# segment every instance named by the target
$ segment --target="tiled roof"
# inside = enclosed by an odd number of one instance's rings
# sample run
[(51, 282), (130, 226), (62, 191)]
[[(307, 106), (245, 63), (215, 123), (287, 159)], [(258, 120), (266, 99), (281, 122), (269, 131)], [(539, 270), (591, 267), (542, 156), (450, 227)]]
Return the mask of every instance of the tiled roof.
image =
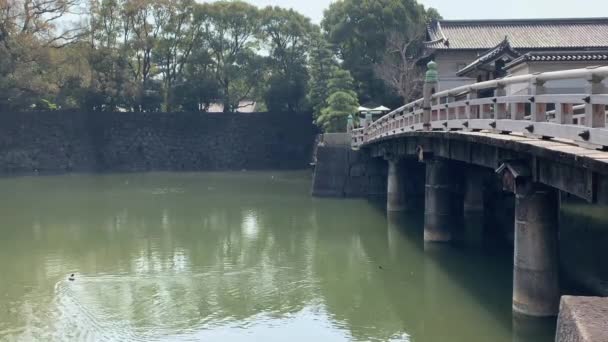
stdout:
[(507, 36), (513, 49), (590, 48), (601, 48), (608, 47), (608, 18), (582, 18), (580, 19), (539, 19), (505, 20), (443, 20), (431, 22), (427, 29), (427, 38), (426, 47), (434, 49), (489, 49), (495, 46)]
[(507, 55), (512, 58), (519, 57), (521, 54), (514, 50), (511, 46), (509, 41), (507, 37), (505, 37), (502, 42), (493, 48), (483, 54), (474, 61), (466, 66), (457, 73), (458, 76), (462, 76), (479, 67), (489, 62), (491, 62), (502, 57), (502, 56)]
[(519, 64), (530, 61), (535, 62), (582, 62), (587, 61), (591, 62), (600, 61), (608, 62), (608, 49), (604, 50), (592, 51), (562, 51), (530, 52), (519, 57), (506, 65), (505, 68), (508, 69)]

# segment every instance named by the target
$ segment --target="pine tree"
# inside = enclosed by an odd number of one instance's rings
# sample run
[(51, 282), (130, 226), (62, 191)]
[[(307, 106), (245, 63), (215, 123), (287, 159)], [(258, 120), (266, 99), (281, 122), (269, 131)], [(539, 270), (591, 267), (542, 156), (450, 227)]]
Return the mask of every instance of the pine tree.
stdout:
[(311, 38), (310, 65), (310, 74), (308, 100), (313, 110), (314, 119), (317, 119), (321, 114), (322, 109), (327, 106), (327, 100), (329, 93), (329, 81), (332, 75), (332, 70), (337, 66), (337, 62), (333, 57), (334, 55), (331, 47), (318, 31)]
[(332, 73), (332, 77), (328, 82), (328, 90), (330, 95), (326, 100), (326, 105), (321, 111), (320, 115), (317, 119), (317, 124), (326, 132), (343, 132), (346, 128), (346, 122), (348, 115), (355, 114), (359, 105), (356, 92), (354, 90), (354, 81), (351, 75), (348, 71), (335, 67)]

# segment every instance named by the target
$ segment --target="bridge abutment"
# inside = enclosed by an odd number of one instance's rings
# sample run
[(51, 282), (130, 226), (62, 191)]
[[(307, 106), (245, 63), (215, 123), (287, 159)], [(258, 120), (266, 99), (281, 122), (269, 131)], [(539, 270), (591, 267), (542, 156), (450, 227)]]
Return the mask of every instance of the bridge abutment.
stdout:
[(560, 293), (558, 273), (558, 224), (559, 204), (557, 191), (549, 187), (537, 184), (530, 184), (526, 190), (516, 192), (515, 213), (515, 241), (513, 291), (513, 310), (519, 313), (532, 316), (554, 316), (558, 314)]
[(462, 207), (461, 196), (457, 196), (458, 193), (457, 184), (454, 180), (454, 171), (446, 161), (439, 159), (426, 160), (425, 208), (424, 221), (424, 241), (429, 242), (446, 242), (452, 240), (453, 235), (452, 229), (458, 220), (458, 206)]
[(328, 197), (366, 197), (385, 196), (386, 187), (386, 162), (380, 158), (374, 158), (365, 152), (352, 150), (349, 144), (350, 135), (342, 133), (331, 133), (322, 135), (316, 149), (314, 159), (315, 165), (311, 191), (313, 196)]

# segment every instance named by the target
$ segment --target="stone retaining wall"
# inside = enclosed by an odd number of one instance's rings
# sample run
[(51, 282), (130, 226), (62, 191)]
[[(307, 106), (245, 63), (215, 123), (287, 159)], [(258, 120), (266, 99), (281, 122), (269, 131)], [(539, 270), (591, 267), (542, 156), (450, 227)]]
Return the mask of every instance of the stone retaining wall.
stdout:
[(30, 112), (26, 113), (0, 113), (0, 174), (118, 171), (141, 171), (162, 170), (173, 171), (267, 169), (298, 169), (308, 167), (314, 137), (317, 131), (309, 114), (279, 113), (226, 114), (222, 113), (134, 113)]
[(349, 137), (344, 138), (347, 134), (340, 134), (334, 133), (328, 135), (324, 134), (316, 148), (315, 167), (311, 192), (313, 196), (328, 197), (362, 197), (382, 195), (386, 194), (387, 165), (385, 160), (370, 157), (369, 153), (352, 150), (349, 143), (344, 145), (343, 141), (350, 141)]

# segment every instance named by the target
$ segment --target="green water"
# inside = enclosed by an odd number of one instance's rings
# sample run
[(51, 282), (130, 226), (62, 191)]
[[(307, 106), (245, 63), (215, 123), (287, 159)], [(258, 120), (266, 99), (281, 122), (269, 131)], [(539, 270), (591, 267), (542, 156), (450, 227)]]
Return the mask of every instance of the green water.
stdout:
[[(423, 245), (421, 215), (387, 219), (382, 207), (366, 200), (317, 199), (309, 197), (310, 172), (169, 173), (30, 177), (0, 179), (0, 341), (407, 341), (450, 342), (552, 341), (550, 328), (522, 328), (511, 321), (511, 249), (474, 244)], [(76, 281), (68, 281), (68, 274), (75, 273)]]

